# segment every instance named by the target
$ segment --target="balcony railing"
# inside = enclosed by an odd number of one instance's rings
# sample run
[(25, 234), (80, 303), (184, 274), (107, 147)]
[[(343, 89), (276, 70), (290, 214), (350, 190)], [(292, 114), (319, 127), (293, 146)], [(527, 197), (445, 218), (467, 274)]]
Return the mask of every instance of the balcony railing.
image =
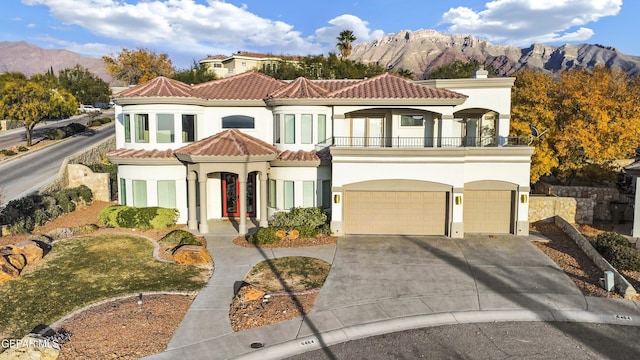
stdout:
[(492, 147), (515, 146), (528, 146), (530, 142), (530, 137), (443, 137), (439, 138), (425, 137), (332, 137), (317, 145), (324, 146), (348, 147), (387, 148), (446, 148), (469, 147)]

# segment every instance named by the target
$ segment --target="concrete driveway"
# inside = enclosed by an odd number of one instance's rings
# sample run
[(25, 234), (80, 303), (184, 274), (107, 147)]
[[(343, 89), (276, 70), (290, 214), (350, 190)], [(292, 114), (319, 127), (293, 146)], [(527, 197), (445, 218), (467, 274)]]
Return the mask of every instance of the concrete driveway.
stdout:
[[(208, 246), (216, 265), (213, 277), (198, 295), (164, 352), (145, 358), (154, 360), (175, 359), (278, 359), (348, 341), (381, 334), (431, 326), (498, 321), (556, 321), (640, 324), (640, 303), (628, 300), (585, 297), (567, 275), (525, 237), (497, 236), (469, 236), (463, 239), (420, 236), (350, 236), (339, 238), (337, 246), (327, 245), (315, 247), (267, 250), (234, 246), (231, 236), (207, 236)], [(235, 333), (231, 329), (227, 312), (233, 296), (232, 281), (242, 279), (253, 265), (265, 259), (293, 255), (314, 256), (332, 262), (332, 268), (311, 312), (305, 316), (272, 325)], [(251, 348), (252, 343), (264, 344), (262, 349)]]

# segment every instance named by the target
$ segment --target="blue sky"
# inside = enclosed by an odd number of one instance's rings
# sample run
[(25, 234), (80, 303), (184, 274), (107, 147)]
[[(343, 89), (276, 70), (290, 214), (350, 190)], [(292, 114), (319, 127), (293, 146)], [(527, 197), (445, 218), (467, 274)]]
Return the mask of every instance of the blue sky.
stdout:
[(65, 49), (87, 56), (117, 55), (123, 48), (131, 49), (144, 48), (160, 54), (165, 52), (178, 68), (187, 68), (195, 61), (214, 54), (230, 55), (238, 50), (293, 55), (325, 54), (331, 51), (336, 52), (336, 36), (344, 29), (353, 30), (358, 42), (375, 40), (384, 35), (405, 30), (433, 29), (444, 33), (471, 34), (497, 44), (509, 44), (524, 47), (533, 43), (560, 44), (596, 43), (615, 47), (627, 55), (640, 55), (640, 42), (635, 39), (634, 30), (640, 10), (639, 0), (588, 0), (335, 0), (139, 0), (2, 0), (0, 4), (1, 24), (0, 41), (26, 41), (45, 48)]

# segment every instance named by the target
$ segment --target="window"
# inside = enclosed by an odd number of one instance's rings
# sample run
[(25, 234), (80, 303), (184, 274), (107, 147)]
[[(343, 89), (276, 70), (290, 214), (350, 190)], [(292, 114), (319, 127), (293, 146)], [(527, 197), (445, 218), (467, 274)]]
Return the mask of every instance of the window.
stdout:
[(135, 136), (135, 141), (139, 143), (149, 143), (149, 118), (148, 114), (134, 114)]
[(331, 194), (332, 196), (331, 187), (331, 182), (328, 180), (323, 180), (322, 183), (322, 207), (325, 208), (330, 208), (331, 206)]
[(280, 115), (278, 114), (276, 115), (274, 115), (274, 143), (277, 144), (281, 143), (281, 135), (280, 131), (281, 127), (280, 120)]
[(120, 204), (122, 205), (126, 205), (126, 199), (127, 195), (126, 188), (126, 180), (122, 178), (120, 178)]
[(314, 181), (303, 181), (303, 207), (313, 207), (314, 205), (315, 192), (314, 189)]
[(145, 180), (132, 180), (133, 200), (133, 207), (147, 207), (147, 185)]
[(284, 115), (284, 129), (285, 133), (284, 138), (285, 144), (294, 144), (295, 142), (295, 115), (291, 114), (288, 114)]
[(212, 65), (214, 66), (212, 67), (217, 68), (222, 68), (222, 64), (218, 63), (216, 63)]
[(184, 114), (182, 116), (182, 143), (194, 142), (196, 137), (196, 131), (195, 127), (196, 123), (196, 115)]
[(130, 114), (124, 114), (124, 128), (125, 138), (125, 142), (131, 142), (131, 139)]
[(424, 115), (402, 115), (401, 118), (401, 126), (423, 126), (424, 119)]
[(174, 128), (174, 114), (157, 114), (157, 143), (173, 143), (175, 135)]
[(231, 128), (248, 129), (254, 129), (254, 118), (252, 117), (240, 115), (234, 115), (232, 116), (227, 116), (222, 118), (222, 128), (227, 129)]
[(162, 180), (157, 182), (157, 186), (158, 206), (165, 208), (176, 208), (176, 184), (175, 180)]
[(313, 144), (313, 130), (312, 132), (313, 124), (313, 116), (310, 114), (301, 114), (301, 142), (304, 144)]
[(276, 180), (272, 179), (269, 180), (269, 185), (268, 194), (269, 196), (268, 201), (268, 205), (271, 207), (275, 208), (276, 206)]
[(324, 143), (327, 138), (326, 129), (326, 115), (322, 114), (318, 114), (317, 133), (317, 139), (318, 143)]
[(294, 207), (295, 203), (294, 198), (294, 182), (292, 181), (284, 181), (284, 208), (288, 210)]

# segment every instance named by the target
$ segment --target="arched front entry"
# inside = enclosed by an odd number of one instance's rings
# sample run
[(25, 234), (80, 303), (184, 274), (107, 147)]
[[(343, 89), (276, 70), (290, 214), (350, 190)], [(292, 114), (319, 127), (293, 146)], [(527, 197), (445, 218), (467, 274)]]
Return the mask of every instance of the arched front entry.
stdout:
[[(240, 198), (241, 194), (240, 189), (240, 179), (238, 174), (230, 172), (223, 172), (221, 175), (221, 193), (222, 217), (231, 218), (240, 217)], [(255, 217), (257, 213), (257, 201), (256, 197), (257, 191), (257, 172), (250, 172), (247, 177), (246, 184), (246, 217)]]

